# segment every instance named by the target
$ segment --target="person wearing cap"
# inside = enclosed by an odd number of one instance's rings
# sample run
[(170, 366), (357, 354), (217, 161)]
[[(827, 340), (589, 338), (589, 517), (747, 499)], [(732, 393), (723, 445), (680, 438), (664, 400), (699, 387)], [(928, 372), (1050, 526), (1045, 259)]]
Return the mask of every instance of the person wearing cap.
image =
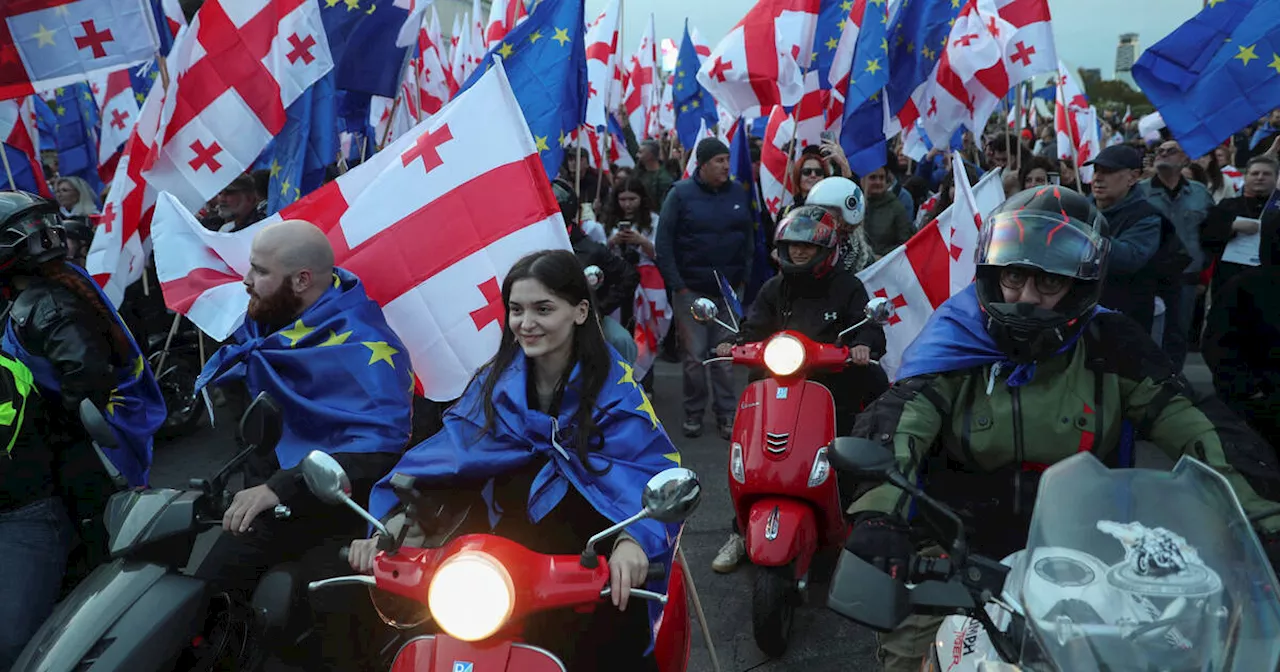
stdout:
[(1141, 171), (1141, 159), (1135, 149), (1125, 145), (1113, 145), (1102, 150), (1093, 161), (1084, 165), (1094, 167), (1094, 181), (1091, 199), (1108, 222), (1107, 235), (1111, 247), (1109, 265), (1100, 303), (1104, 307), (1129, 315), (1150, 334), (1153, 328), (1156, 291), (1156, 278), (1144, 271), (1159, 247), (1164, 218), (1134, 187)]
[(201, 224), (209, 230), (227, 232), (239, 231), (265, 218), (267, 202), (260, 198), (256, 182), (251, 174), (245, 173), (238, 176), (216, 196), (216, 213), (202, 220)]
[(675, 318), (683, 352), (685, 436), (700, 436), (707, 403), (709, 375), (713, 409), (721, 436), (727, 440), (731, 432), (736, 402), (730, 364), (718, 362), (703, 366), (711, 347), (732, 337), (716, 323), (702, 324), (693, 319), (690, 309), (696, 299), (705, 297), (715, 301), (723, 314), (729, 314), (716, 274), (740, 291), (750, 277), (755, 243), (755, 224), (748, 192), (734, 186), (729, 179), (729, 148), (717, 138), (706, 138), (696, 146), (697, 170), (691, 178), (678, 181), (672, 187), (661, 209), (656, 244), (656, 262), (675, 303)]

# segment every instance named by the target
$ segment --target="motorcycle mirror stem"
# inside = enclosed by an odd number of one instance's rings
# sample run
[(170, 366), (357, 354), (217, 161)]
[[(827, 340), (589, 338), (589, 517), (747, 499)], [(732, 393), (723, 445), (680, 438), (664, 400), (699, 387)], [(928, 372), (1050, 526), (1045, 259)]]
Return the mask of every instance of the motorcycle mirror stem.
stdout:
[(837, 336), (836, 342), (838, 343), (842, 341), (845, 336), (856, 331), (871, 321), (870, 318), (865, 318), (856, 324), (841, 331)]
[(308, 488), (317, 498), (326, 503), (345, 505), (364, 519), (382, 536), (391, 539), (395, 539), (385, 525), (348, 496), (351, 490), (349, 478), (339, 463), (330, 455), (318, 450), (312, 450), (301, 463), (304, 480)]
[(949, 507), (943, 503), (933, 498), (913, 483), (909, 481), (896, 469), (891, 469), (886, 474), (887, 481), (937, 512), (950, 521), (955, 525), (955, 536), (948, 549), (954, 566), (958, 567), (962, 566), (967, 558), (967, 541), (962, 519)]
[(598, 543), (616, 534), (629, 525), (649, 517), (651, 513), (645, 509), (636, 514), (605, 529), (589, 538), (587, 544), (580, 557), (580, 563), (583, 568), (595, 569), (599, 563), (598, 554), (594, 548)]

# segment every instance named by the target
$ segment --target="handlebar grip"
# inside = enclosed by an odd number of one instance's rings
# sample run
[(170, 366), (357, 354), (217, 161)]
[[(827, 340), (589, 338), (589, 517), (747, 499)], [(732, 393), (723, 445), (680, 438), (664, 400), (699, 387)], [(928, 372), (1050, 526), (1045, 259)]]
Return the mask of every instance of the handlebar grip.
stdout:
[(645, 583), (660, 581), (664, 579), (667, 574), (667, 566), (663, 563), (650, 563), (645, 579)]
[(340, 548), (338, 554), (340, 560), (345, 563), (349, 563), (350, 545), (345, 545)]

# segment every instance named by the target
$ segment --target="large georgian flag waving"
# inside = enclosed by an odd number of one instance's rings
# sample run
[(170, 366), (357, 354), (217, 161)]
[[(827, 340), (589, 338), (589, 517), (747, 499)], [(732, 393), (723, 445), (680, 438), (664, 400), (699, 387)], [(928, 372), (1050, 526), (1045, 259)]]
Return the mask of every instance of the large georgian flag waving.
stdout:
[(135, 65), (153, 57), (160, 47), (159, 35), (148, 0), (2, 0), (0, 4), (0, 101), (81, 81), (102, 73)]
[(533, 141), (500, 62), (470, 88), (435, 115), (355, 169), (261, 223), (232, 234), (206, 231), (170, 194), (160, 195), (153, 228), (157, 271), (168, 307), (183, 313), (214, 339), (224, 339), (241, 323), (248, 301), (240, 279), (247, 269), (251, 240), (259, 228), (282, 219), (305, 219), (325, 231), (335, 250), (337, 264), (361, 277), (370, 296), (381, 305), (390, 324), (407, 346), (424, 395), (434, 400), (458, 398), (473, 372), (496, 352), (505, 316), (500, 289), (503, 278), (515, 261), (533, 250), (570, 248), (563, 220)]
[(798, 103), (804, 93), (804, 66), (810, 62), (820, 4), (819, 0), (760, 0), (703, 61), (697, 79), (715, 98), (719, 106), (734, 116), (752, 117), (763, 116), (775, 105), (789, 107)]
[(286, 108), (333, 66), (317, 0), (206, 0), (188, 28), (189, 34), (170, 54), (169, 67), (176, 81), (164, 103), (156, 146), (145, 167), (148, 180), (158, 191), (168, 191), (193, 212), (249, 167), (286, 122)]

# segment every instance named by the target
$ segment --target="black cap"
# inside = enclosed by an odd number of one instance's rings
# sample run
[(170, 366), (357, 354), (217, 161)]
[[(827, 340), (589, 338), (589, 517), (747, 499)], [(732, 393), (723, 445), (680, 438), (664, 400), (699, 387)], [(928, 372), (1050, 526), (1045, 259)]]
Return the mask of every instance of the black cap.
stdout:
[(1109, 170), (1138, 170), (1142, 168), (1141, 158), (1135, 149), (1127, 145), (1120, 144), (1109, 146), (1101, 150), (1096, 158), (1083, 164), (1084, 167), (1093, 166)]
[(716, 138), (712, 137), (701, 140), (696, 147), (696, 155), (697, 161), (700, 166), (707, 163), (717, 156), (730, 153), (728, 146)]

